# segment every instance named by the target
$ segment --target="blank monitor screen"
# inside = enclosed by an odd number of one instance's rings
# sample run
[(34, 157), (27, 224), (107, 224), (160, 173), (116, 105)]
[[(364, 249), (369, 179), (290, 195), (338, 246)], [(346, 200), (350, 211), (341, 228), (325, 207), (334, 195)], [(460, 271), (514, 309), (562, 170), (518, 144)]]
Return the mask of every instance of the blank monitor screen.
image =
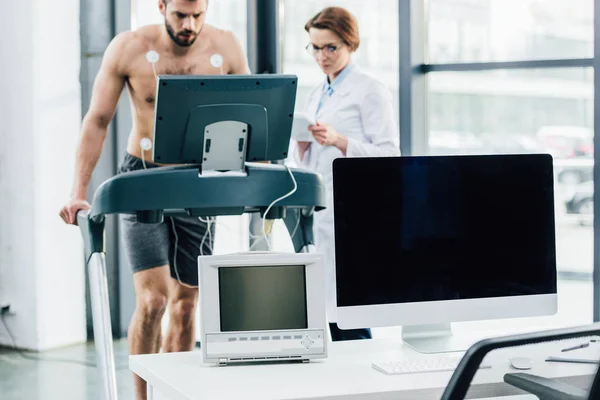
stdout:
[(305, 269), (304, 265), (297, 266), (268, 266), (219, 268), (219, 293), (221, 332), (271, 330), (308, 329)]
[(153, 154), (155, 160), (161, 163), (197, 163), (200, 152), (196, 150), (202, 147), (205, 127), (191, 116), (196, 113), (202, 121), (212, 124), (225, 120), (239, 121), (250, 125), (247, 154), (247, 161), (282, 160), (286, 158), (289, 146), (297, 88), (295, 75), (160, 75), (158, 80)]
[(337, 289), (338, 307), (545, 294), (556, 294), (556, 265), (552, 158), (548, 155), (503, 155), (499, 156), (453, 156), (337, 159), (333, 167)]

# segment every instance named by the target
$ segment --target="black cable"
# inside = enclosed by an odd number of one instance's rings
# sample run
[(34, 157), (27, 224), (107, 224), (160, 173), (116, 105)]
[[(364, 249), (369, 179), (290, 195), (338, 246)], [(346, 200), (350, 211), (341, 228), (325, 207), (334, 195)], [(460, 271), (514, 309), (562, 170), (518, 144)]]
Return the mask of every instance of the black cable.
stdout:
[[(75, 364), (92, 368), (97, 368), (97, 364), (90, 362), (85, 361), (68, 359), (58, 358), (53, 358), (39, 357), (33, 356), (22, 350), (17, 347), (13, 336), (4, 319), (4, 313), (0, 313), (0, 321), (8, 335), (11, 343), (10, 349), (14, 351), (26, 360), (35, 361), (58, 362)], [(128, 370), (128, 367), (119, 367), (115, 370)]]

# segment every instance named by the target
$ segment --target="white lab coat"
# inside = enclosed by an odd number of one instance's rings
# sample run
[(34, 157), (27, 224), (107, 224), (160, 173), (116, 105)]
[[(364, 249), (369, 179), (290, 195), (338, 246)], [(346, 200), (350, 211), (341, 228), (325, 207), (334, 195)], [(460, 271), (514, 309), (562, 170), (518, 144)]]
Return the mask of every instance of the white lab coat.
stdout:
[[(303, 111), (318, 121), (329, 124), (338, 132), (348, 138), (347, 157), (399, 156), (399, 132), (394, 116), (391, 93), (381, 82), (363, 72), (355, 64), (317, 113), (317, 109), (323, 92), (325, 82), (314, 88), (307, 96)], [(296, 142), (292, 140), (290, 152), (292, 160), (298, 167), (322, 174), (326, 190), (326, 209), (315, 213), (314, 227), (316, 250), (324, 254), (326, 287), (327, 311), (329, 322), (336, 321), (335, 312), (336, 300), (335, 265), (332, 163), (335, 158), (344, 157), (341, 151), (333, 146), (322, 146), (316, 142), (312, 143), (300, 161)], [(365, 216), (355, 216), (360, 218)]]

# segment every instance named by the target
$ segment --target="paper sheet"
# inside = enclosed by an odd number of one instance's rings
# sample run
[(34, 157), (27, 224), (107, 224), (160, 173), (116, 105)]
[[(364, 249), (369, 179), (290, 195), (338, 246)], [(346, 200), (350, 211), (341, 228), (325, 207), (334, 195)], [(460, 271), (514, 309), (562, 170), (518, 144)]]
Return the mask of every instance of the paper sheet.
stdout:
[(292, 131), (291, 138), (297, 141), (314, 142), (314, 137), (308, 129), (308, 125), (315, 125), (315, 120), (305, 113), (298, 112), (294, 114), (292, 127)]

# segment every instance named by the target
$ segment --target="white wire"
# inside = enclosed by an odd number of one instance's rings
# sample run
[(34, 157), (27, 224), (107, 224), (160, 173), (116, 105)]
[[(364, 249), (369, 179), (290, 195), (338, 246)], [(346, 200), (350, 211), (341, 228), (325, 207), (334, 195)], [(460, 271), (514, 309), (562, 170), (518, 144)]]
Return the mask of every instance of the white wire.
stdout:
[(187, 283), (182, 282), (179, 274), (177, 265), (178, 243), (178, 236), (175, 227), (173, 218), (169, 218), (171, 222), (172, 231), (173, 231), (175, 238), (174, 250), (173, 261), (175, 273), (178, 281), (182, 286), (189, 288), (194, 289), (198, 288), (198, 286), (194, 286), (186, 284)]
[[(155, 83), (156, 83), (158, 79), (156, 69), (155, 62), (150, 62), (153, 72), (155, 79)], [(144, 169), (148, 169), (146, 168), (145, 157), (144, 149), (142, 146), (140, 141), (140, 146), (142, 154), (142, 162)], [(137, 106), (136, 107), (137, 109)]]
[(293, 239), (299, 226), (300, 221), (301, 217), (301, 211), (299, 211), (298, 214), (298, 216), (295, 227), (294, 228), (290, 237), (290, 239), (294, 240)]
[(264, 239), (264, 235), (255, 236), (258, 238), (258, 239), (254, 241), (254, 243), (250, 246), (249, 251), (252, 251), (260, 242), (261, 244)]
[[(193, 289), (198, 288), (198, 286), (189, 285), (183, 282), (180, 277), (177, 265), (178, 243), (178, 237), (173, 218), (170, 218), (172, 230), (175, 237), (174, 250), (173, 261), (176, 278), (181, 285)], [(198, 217), (200, 221), (207, 223), (207, 228), (201, 242), (199, 251), (201, 255), (204, 255), (203, 250), (205, 240), (208, 235), (209, 238), (209, 247), (212, 251), (213, 247), (212, 234), (211, 229), (211, 225), (215, 222), (216, 218), (212, 219), (208, 217), (206, 221), (199, 217)]]
[(141, 150), (142, 160), (143, 168), (146, 169), (147, 169), (145, 161), (145, 152), (143, 148), (143, 147), (140, 146)]
[(264, 214), (264, 217), (262, 223), (262, 229), (264, 238), (267, 244), (268, 251), (271, 251), (271, 245), (266, 232), (265, 225), (266, 219), (269, 211), (273, 205), (282, 200), (290, 196), (296, 192), (297, 188), (297, 183), (293, 174), (288, 166), (284, 165), (293, 181), (294, 187), (290, 192), (278, 198), (271, 203), (267, 208)]
[(209, 242), (209, 247), (211, 251), (211, 255), (214, 251), (213, 240), (211, 227), (214, 222), (214, 220), (209, 224), (208, 228)]
[(255, 235), (253, 234), (249, 231), (248, 233), (250, 238), (252, 239), (263, 238), (263, 235), (261, 234)]
[[(216, 218), (218, 217), (212, 217), (212, 222), (218, 226), (224, 228), (227, 232), (230, 243), (234, 242), (232, 234), (230, 227), (225, 224), (226, 223), (221, 222)], [(208, 219), (210, 219), (210, 217), (207, 218), (207, 220), (202, 219), (202, 217), (198, 217), (201, 222), (207, 223)], [(211, 234), (212, 236), (212, 231)], [(216, 241), (216, 236), (215, 239)]]
[[(181, 285), (190, 288), (198, 288), (198, 286), (192, 286), (182, 282), (178, 271), (177, 262), (178, 242), (178, 238), (173, 219), (170, 217), (173, 232), (175, 237), (174, 252), (173, 260), (175, 273), (178, 281)], [(294, 184), (294, 188), (286, 194), (274, 200), (267, 208), (264, 215), (266, 217), (270, 209), (278, 202), (294, 194), (297, 190), (297, 182), (290, 168), (287, 165), (285, 166)], [(200, 244), (200, 252), (203, 256), (203, 247), (207, 234), (209, 237), (210, 248), (212, 249), (212, 234), (210, 229), (213, 222), (210, 217), (205, 220), (200, 217), (198, 217), (200, 221), (207, 223), (207, 229)], [(263, 237), (267, 244), (267, 247), (270, 252), (271, 249), (271, 245), (266, 233), (265, 224), (266, 218), (263, 218), (262, 225)], [(251, 251), (261, 240), (257, 240), (250, 248)], [(299, 224), (299, 217), (292, 235), (294, 235)]]
[(199, 251), (200, 251), (201, 256), (204, 256), (203, 250), (205, 241), (207, 236), (209, 237), (209, 247), (211, 250), (211, 254), (213, 250), (211, 226), (213, 222), (210, 217), (206, 219), (208, 220), (204, 221), (201, 217), (198, 217), (200, 221), (201, 221), (207, 224), (207, 228), (201, 242)]
[[(251, 239), (260, 239), (253, 243), (249, 250), (253, 249), (257, 244), (262, 242), (262, 239), (264, 239), (264, 235), (262, 234), (256, 235), (252, 234), (249, 230), (248, 234)], [(290, 235), (290, 239), (294, 240), (293, 239), (295, 236), (299, 227), (300, 219), (300, 214), (296, 222), (295, 226), (291, 234)]]
[(151, 63), (155, 79), (156, 82), (157, 80), (158, 79), (156, 70), (155, 63)]

